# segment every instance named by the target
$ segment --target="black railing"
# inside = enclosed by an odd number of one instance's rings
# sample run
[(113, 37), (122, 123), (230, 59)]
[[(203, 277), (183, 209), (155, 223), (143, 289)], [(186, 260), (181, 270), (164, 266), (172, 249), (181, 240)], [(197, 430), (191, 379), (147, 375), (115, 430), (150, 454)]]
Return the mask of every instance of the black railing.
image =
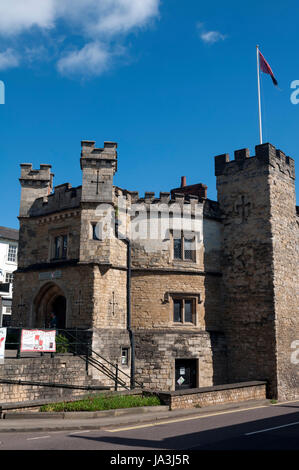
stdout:
[[(120, 369), (117, 363), (114, 364), (92, 349), (91, 345), (92, 341), (92, 330), (74, 328), (76, 329), (56, 329), (56, 352), (47, 353), (40, 351), (25, 352), (26, 356), (29, 354), (39, 355), (43, 356), (47, 354), (54, 358), (56, 354), (67, 353), (80, 357), (86, 362), (86, 372), (88, 372), (89, 365), (95, 368), (113, 381), (116, 392), (119, 386), (128, 390), (137, 386), (143, 388), (143, 385), (135, 380), (133, 384), (130, 376)], [(16, 351), (16, 357), (20, 358), (22, 353), (21, 350), (21, 339), (22, 329), (29, 329), (31, 328), (12, 327), (8, 327), (5, 348), (7, 350), (12, 350)], [(48, 331), (52, 329), (40, 328), (41, 330)], [(132, 385), (128, 386), (127, 381)]]
[[(137, 384), (137, 386), (143, 388), (143, 384), (135, 380), (133, 385), (131, 381), (131, 376), (127, 374), (119, 368), (118, 364), (114, 364), (98, 353), (91, 348), (90, 344), (87, 344), (85, 355), (86, 359), (86, 363), (91, 365), (103, 373), (114, 381), (115, 385), (115, 390), (117, 390), (117, 386), (119, 385), (124, 388), (128, 390), (130, 389), (125, 381), (125, 378), (129, 379), (131, 386), (131, 388), (135, 388)], [(96, 357), (101, 359), (99, 361)], [(110, 366), (112, 370), (107, 367)], [(103, 360), (104, 364), (101, 362)], [(122, 378), (120, 378), (120, 374)], [(75, 339), (75, 337), (72, 338)]]

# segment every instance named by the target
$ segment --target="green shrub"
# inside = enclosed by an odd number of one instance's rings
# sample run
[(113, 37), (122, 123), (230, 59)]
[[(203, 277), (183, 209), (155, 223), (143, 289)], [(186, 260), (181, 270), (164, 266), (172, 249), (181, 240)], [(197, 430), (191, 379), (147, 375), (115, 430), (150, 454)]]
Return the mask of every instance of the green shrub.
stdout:
[(43, 405), (40, 409), (40, 411), (52, 412), (75, 411), (95, 411), (134, 407), (149, 406), (157, 406), (161, 405), (160, 399), (156, 396), (151, 396), (143, 397), (140, 395), (136, 396), (130, 395), (111, 396), (99, 395), (91, 396), (85, 399), (72, 402), (65, 402)]
[(56, 352), (59, 353), (67, 353), (69, 350), (69, 340), (64, 336), (60, 334), (59, 333), (56, 337)]

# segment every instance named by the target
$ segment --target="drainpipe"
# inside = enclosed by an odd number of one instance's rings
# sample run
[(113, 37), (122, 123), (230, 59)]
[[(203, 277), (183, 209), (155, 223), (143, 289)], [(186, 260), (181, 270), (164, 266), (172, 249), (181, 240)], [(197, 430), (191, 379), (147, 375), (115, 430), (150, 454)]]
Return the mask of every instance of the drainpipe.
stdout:
[(131, 349), (131, 375), (130, 373), (131, 379), (131, 389), (135, 389), (135, 341), (134, 334), (131, 328), (131, 242), (128, 238), (125, 241), (127, 245), (127, 329), (129, 333)]
[[(131, 359), (130, 378), (131, 376), (130, 384), (130, 388), (133, 389), (135, 388), (135, 341), (134, 334), (131, 328), (131, 242), (129, 238), (120, 238), (126, 243), (127, 247), (127, 330), (129, 334), (131, 351)], [(118, 239), (118, 231), (119, 223), (120, 223), (118, 219), (116, 219), (115, 224), (115, 234)]]

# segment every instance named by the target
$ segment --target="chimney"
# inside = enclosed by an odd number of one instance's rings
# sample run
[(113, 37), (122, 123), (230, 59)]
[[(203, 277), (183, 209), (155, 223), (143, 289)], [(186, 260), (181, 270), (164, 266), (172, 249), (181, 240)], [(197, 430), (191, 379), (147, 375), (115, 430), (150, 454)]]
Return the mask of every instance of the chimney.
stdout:
[(186, 185), (186, 176), (182, 176), (181, 179), (181, 188), (185, 187)]

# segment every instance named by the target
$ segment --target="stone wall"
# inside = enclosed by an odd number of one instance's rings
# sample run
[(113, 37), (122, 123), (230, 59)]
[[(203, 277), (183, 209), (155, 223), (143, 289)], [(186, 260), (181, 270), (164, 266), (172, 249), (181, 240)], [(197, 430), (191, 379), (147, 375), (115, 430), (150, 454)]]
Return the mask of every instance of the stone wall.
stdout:
[(271, 146), (269, 150), (272, 154), (269, 178), (270, 189), (271, 221), (273, 244), (274, 295), (276, 318), (276, 339), (277, 359), (278, 399), (294, 399), (299, 397), (299, 375), (298, 364), (292, 363), (291, 356), (293, 351), (292, 344), (299, 339), (299, 221), (296, 215), (296, 204), (295, 183), (294, 162), (281, 152), (276, 154), (275, 148)]
[(192, 408), (197, 407), (203, 407), (222, 404), (254, 400), (262, 400), (266, 399), (266, 382), (249, 382), (245, 383), (241, 383), (194, 389), (184, 390), (168, 393), (159, 393), (158, 395), (164, 404), (169, 406), (171, 410)]
[[(117, 364), (120, 371), (123, 371), (126, 375), (119, 373), (119, 377), (129, 388), (130, 384), (130, 379), (126, 376), (130, 376), (130, 353), (129, 356), (129, 360), (128, 365), (122, 365), (121, 360), (121, 352), (122, 348), (126, 348), (130, 350), (130, 340), (129, 335), (126, 329), (122, 329), (94, 328), (93, 330), (92, 349), (112, 364), (109, 364), (103, 360), (96, 354), (93, 355), (95, 359), (100, 361), (111, 371), (115, 374), (115, 365)], [(95, 379), (99, 380), (104, 386), (114, 387), (114, 381), (105, 375), (99, 370), (94, 367), (90, 368), (90, 372)]]
[[(54, 258), (54, 240), (56, 236), (68, 235), (67, 260), (79, 260), (80, 234), (80, 212), (75, 210), (73, 211), (62, 211), (57, 214), (53, 215), (20, 219), (20, 229), (18, 257), (18, 268), (22, 268), (52, 262)], [(62, 260), (55, 260), (54, 263)]]
[[(181, 267), (181, 271), (173, 272), (169, 270), (165, 271), (159, 270), (132, 270), (132, 284), (131, 288), (132, 296), (132, 324), (134, 328), (173, 328), (179, 331), (187, 326), (189, 330), (193, 328), (199, 330), (221, 330), (222, 326), (221, 281), (221, 277), (216, 275), (205, 275), (202, 273), (186, 273)], [(194, 297), (196, 304), (196, 317), (194, 325), (189, 324), (185, 325), (173, 322), (173, 294), (183, 295), (186, 297)]]
[[(65, 265), (51, 266), (45, 269), (25, 270), (17, 270), (14, 279), (14, 290), (13, 307), (12, 326), (35, 327), (48, 327), (45, 321), (49, 316), (51, 309), (51, 304), (57, 295), (63, 295), (66, 299), (66, 328), (89, 328), (92, 326), (93, 310), (94, 286), (94, 269), (93, 265), (68, 265), (66, 262)], [(41, 280), (40, 275), (44, 273), (48, 274), (55, 273), (60, 275), (52, 280)]]
[(87, 375), (85, 361), (78, 357), (66, 356), (55, 356), (54, 358), (44, 357), (13, 359), (5, 359), (5, 363), (0, 365), (0, 402), (9, 403), (42, 399), (61, 399), (72, 396), (82, 395), (83, 391), (79, 388), (59, 388), (47, 386), (30, 385), (10, 384), (1, 383), (1, 379), (21, 381), (30, 381), (46, 383), (52, 382), (58, 384), (65, 384), (71, 386), (83, 386), (100, 385), (100, 383), (94, 381), (91, 375)]
[(136, 380), (143, 383), (144, 387), (155, 390), (175, 390), (175, 359), (197, 359), (197, 386), (204, 387), (227, 382), (227, 363), (225, 338), (221, 333), (189, 330), (181, 331), (174, 331), (170, 329), (158, 330), (152, 330), (140, 329), (135, 331), (136, 375)]
[(218, 199), (223, 215), (223, 283), (225, 332), (228, 344), (229, 378), (230, 382), (248, 380), (268, 380), (270, 396), (292, 398), (298, 395), (298, 377), (295, 365), (291, 364), (291, 341), (299, 338), (298, 307), (298, 230), (296, 226), (294, 180), (294, 162), (268, 143), (256, 147), (256, 156), (249, 158), (249, 151), (245, 149), (235, 152), (235, 160), (230, 161), (227, 154), (215, 158), (215, 170), (217, 178)]

